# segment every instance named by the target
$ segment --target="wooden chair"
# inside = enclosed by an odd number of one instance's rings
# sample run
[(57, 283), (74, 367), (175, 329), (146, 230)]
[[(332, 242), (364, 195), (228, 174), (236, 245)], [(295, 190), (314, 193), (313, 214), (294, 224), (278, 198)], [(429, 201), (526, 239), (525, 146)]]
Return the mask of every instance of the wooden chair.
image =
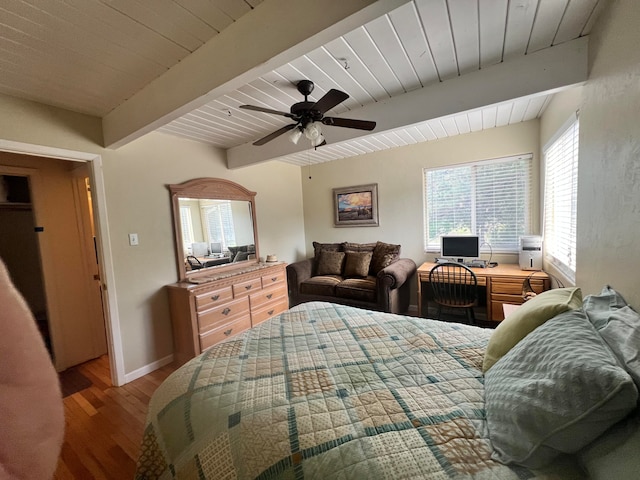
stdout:
[(464, 309), (468, 323), (475, 324), (475, 318), (473, 307), (477, 305), (478, 301), (478, 297), (477, 278), (473, 271), (469, 268), (462, 264), (453, 262), (439, 264), (432, 268), (429, 274), (429, 281), (433, 295), (433, 299), (438, 306), (438, 319), (440, 319), (443, 307), (454, 309)]

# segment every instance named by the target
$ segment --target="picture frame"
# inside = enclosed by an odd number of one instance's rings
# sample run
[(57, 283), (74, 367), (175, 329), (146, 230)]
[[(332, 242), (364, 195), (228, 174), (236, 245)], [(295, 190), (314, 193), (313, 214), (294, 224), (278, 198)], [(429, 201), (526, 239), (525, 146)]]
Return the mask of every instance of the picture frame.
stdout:
[(377, 184), (367, 184), (355, 186), (338, 188), (333, 188), (334, 214), (334, 227), (340, 227), (371, 226), (379, 226), (378, 209), (378, 199)]

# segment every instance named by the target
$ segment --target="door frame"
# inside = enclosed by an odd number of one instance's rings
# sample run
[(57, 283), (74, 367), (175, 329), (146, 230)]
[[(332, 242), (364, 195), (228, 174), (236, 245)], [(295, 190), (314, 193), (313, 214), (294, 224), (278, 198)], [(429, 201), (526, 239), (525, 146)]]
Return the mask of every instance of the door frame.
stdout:
[(102, 161), (102, 156), (98, 154), (71, 150), (0, 139), (0, 151), (80, 162), (88, 162), (90, 171), (91, 193), (93, 202), (94, 218), (97, 237), (97, 252), (103, 275), (102, 282), (102, 293), (104, 301), (104, 311), (111, 376), (113, 386), (120, 386), (125, 384), (124, 356), (122, 346), (122, 340), (115, 284), (115, 276), (107, 216), (106, 194), (104, 184)]

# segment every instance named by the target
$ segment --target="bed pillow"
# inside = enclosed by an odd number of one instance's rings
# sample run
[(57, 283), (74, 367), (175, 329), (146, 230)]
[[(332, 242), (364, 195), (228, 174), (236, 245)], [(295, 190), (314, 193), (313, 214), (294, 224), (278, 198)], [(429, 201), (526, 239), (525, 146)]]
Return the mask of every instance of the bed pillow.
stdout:
[(372, 256), (372, 252), (351, 252), (347, 251), (345, 254), (344, 277), (352, 277), (363, 278), (368, 275), (371, 260)]
[(317, 270), (317, 275), (321, 276), (324, 275), (341, 275), (342, 273), (345, 254), (344, 252), (339, 252), (326, 250), (320, 252)]
[(591, 322), (597, 329), (601, 328), (607, 324), (611, 313), (623, 307), (627, 306), (627, 303), (621, 295), (608, 285), (606, 285), (599, 295), (589, 295), (584, 298), (583, 305), (583, 309)]
[(561, 313), (571, 310), (579, 309), (582, 305), (582, 294), (580, 288), (575, 287), (549, 290), (537, 295), (523, 304), (500, 323), (491, 336), (486, 349), (482, 370), (486, 373), (495, 363), (528, 334), (548, 320)]
[(531, 468), (541, 468), (549, 464), (559, 455), (575, 453), (598, 437), (610, 427), (628, 415), (636, 406), (638, 391), (629, 374), (625, 371), (581, 310), (572, 310), (556, 316), (531, 332), (496, 363), (485, 375), (485, 407), (490, 439), (494, 450), (492, 458), (506, 464), (514, 463)]

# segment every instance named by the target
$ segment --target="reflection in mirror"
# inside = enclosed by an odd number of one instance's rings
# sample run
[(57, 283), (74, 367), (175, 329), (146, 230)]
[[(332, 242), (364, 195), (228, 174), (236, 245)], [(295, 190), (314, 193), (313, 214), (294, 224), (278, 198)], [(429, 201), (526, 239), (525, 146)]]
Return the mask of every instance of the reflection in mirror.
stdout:
[(233, 247), (247, 246), (246, 253), (255, 254), (252, 216), (250, 201), (202, 199), (178, 197), (179, 202), (182, 237), (182, 246), (186, 264), (193, 269), (219, 265), (248, 259), (248, 255), (243, 255)]
[(172, 196), (176, 242), (176, 255), (178, 262), (178, 269), (181, 281), (193, 275), (203, 274), (213, 269), (235, 268), (251, 262), (258, 262), (254, 193), (237, 184), (226, 180), (201, 178), (193, 180), (177, 185), (169, 185)]

